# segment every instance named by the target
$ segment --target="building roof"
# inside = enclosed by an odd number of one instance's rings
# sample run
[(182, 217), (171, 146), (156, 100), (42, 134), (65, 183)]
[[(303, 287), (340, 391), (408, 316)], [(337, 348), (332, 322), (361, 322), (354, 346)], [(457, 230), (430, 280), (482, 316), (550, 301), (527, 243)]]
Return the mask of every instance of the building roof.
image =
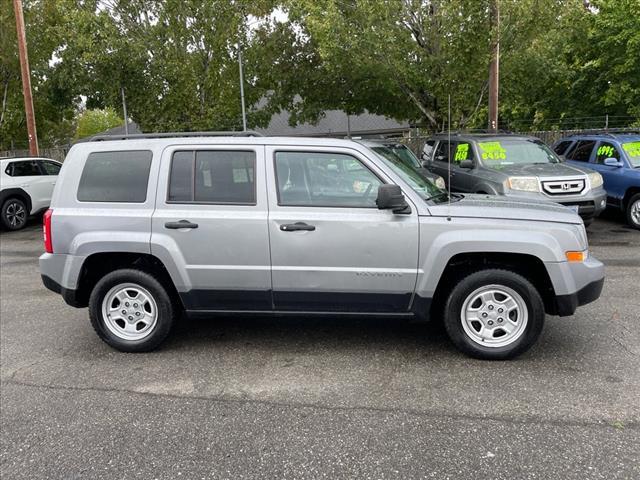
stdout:
[(289, 125), (290, 115), (286, 110), (273, 115), (267, 128), (255, 128), (256, 131), (266, 136), (347, 136), (350, 132), (351, 136), (364, 135), (379, 135), (399, 133), (409, 129), (411, 125), (407, 120), (401, 122), (379, 115), (366, 112), (359, 115), (348, 115), (340, 110), (329, 110), (324, 112), (317, 124), (303, 123), (293, 127)]
[[(120, 125), (122, 126), (115, 127), (104, 132), (100, 133), (100, 135), (121, 135), (125, 134), (125, 125)], [(142, 134), (143, 132), (139, 127), (137, 123), (132, 121), (128, 123), (128, 134)]]

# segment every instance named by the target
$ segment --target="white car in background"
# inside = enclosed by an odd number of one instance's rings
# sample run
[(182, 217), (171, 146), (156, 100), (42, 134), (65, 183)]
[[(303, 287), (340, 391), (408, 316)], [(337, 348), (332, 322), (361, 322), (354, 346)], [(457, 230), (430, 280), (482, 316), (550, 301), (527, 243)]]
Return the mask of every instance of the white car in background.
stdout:
[(62, 164), (51, 159), (31, 157), (7, 158), (0, 159), (0, 225), (9, 230), (19, 230), (25, 226), (29, 216), (43, 211), (49, 207), (53, 190)]

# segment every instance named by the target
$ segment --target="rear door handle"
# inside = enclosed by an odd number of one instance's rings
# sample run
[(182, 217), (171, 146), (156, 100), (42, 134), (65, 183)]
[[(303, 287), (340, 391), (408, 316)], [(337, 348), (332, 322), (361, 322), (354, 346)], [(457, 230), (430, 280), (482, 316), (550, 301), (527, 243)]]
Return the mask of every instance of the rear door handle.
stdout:
[(288, 232), (291, 231), (315, 231), (316, 227), (312, 225), (309, 225), (303, 222), (298, 222), (290, 224), (280, 224), (280, 230)]
[(165, 228), (170, 229), (183, 229), (181, 228), (193, 229), (198, 228), (198, 224), (190, 222), (187, 220), (179, 220), (181, 221), (173, 222), (166, 222), (165, 224)]

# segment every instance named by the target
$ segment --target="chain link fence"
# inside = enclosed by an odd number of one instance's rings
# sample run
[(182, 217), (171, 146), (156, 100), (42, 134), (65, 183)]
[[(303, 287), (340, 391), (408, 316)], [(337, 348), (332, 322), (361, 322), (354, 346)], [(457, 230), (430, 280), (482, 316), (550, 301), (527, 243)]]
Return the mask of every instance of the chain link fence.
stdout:
[[(63, 162), (71, 146), (67, 146), (65, 147), (60, 147), (48, 148), (40, 149), (40, 157), (48, 158)], [(0, 151), (0, 158), (5, 157), (27, 157), (31, 156), (28, 150), (9, 150), (7, 151)]]

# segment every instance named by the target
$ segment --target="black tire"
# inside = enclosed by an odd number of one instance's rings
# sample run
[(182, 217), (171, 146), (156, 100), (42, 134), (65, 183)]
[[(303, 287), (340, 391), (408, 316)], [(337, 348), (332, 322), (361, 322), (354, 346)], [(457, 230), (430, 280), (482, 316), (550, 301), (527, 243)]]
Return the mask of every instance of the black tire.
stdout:
[[(447, 299), (444, 310), (444, 323), (448, 335), (458, 349), (470, 356), (481, 359), (494, 360), (503, 360), (513, 358), (527, 351), (538, 339), (542, 331), (545, 318), (544, 304), (540, 295), (535, 287), (524, 277), (511, 271), (496, 269), (487, 269), (475, 272), (461, 279), (452, 289)], [(463, 326), (462, 309), (467, 298), (479, 289), (491, 285), (506, 287), (514, 291), (521, 297), (527, 310), (527, 321), (520, 334), (510, 344), (502, 346), (486, 346), (482, 345), (468, 334)]]
[[(154, 350), (163, 342), (170, 332), (176, 320), (177, 311), (166, 289), (158, 280), (148, 273), (134, 269), (122, 269), (111, 272), (98, 281), (93, 289), (89, 299), (89, 313), (91, 324), (100, 338), (115, 349), (125, 352), (146, 352)], [(108, 327), (102, 311), (102, 305), (106, 295), (115, 287), (124, 284), (131, 284), (141, 287), (150, 294), (157, 308), (157, 318), (153, 326), (143, 339), (131, 340), (119, 337)]]
[(2, 205), (0, 212), (0, 219), (5, 229), (13, 231), (22, 229), (26, 226), (29, 214), (26, 203), (21, 198), (13, 197), (6, 200)]
[(626, 217), (628, 225), (636, 229), (640, 229), (640, 216), (637, 216), (639, 211), (634, 209), (640, 209), (640, 192), (631, 197), (627, 203), (626, 212)]

